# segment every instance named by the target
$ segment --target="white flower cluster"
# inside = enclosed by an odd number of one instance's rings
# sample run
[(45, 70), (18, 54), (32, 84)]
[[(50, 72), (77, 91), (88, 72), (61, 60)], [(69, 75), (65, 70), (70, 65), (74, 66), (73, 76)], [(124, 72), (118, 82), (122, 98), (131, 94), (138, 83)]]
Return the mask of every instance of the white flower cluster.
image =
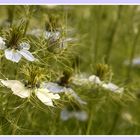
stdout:
[(92, 75), (88, 77), (85, 75), (76, 75), (76, 76), (72, 78), (73, 84), (77, 85), (90, 84), (96, 84), (103, 88), (111, 91), (117, 93), (123, 93), (124, 89), (125, 88), (120, 88), (116, 85), (110, 82), (108, 83), (103, 82), (105, 81), (101, 81), (99, 77), (95, 75)]

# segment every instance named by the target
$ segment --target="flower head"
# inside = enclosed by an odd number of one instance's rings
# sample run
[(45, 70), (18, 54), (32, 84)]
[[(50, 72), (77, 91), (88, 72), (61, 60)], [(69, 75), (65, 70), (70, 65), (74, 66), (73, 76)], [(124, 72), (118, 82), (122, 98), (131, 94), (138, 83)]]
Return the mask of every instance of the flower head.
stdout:
[(75, 118), (80, 121), (86, 121), (88, 117), (87, 113), (85, 111), (81, 110), (76, 110), (78, 111), (74, 110), (68, 110), (68, 108), (64, 108), (61, 112), (60, 117), (63, 121), (66, 121), (72, 118)]
[(1, 83), (8, 88), (10, 88), (12, 90), (13, 94), (19, 96), (21, 98), (29, 98), (31, 96), (32, 92), (35, 92), (36, 97), (43, 103), (48, 106), (53, 106), (51, 107), (55, 106), (53, 104), (53, 100), (59, 99), (61, 97), (57, 94), (51, 93), (50, 91), (45, 88), (41, 88), (43, 87), (41, 85), (38, 89), (37, 87), (35, 88), (30, 88), (26, 86), (21, 82), (16, 80), (0, 80)]

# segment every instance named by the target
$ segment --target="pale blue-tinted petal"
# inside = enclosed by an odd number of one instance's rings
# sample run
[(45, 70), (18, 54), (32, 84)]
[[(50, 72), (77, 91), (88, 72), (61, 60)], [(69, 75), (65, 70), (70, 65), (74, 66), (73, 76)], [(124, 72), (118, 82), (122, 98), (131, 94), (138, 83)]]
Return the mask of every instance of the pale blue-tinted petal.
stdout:
[(69, 88), (67, 88), (65, 89), (66, 93), (70, 94), (73, 98), (81, 104), (88, 104), (80, 98), (73, 89)]
[(19, 44), (20, 50), (24, 49), (25, 50), (29, 50), (30, 49), (30, 45), (28, 43), (24, 42)]
[(68, 111), (67, 108), (64, 108), (61, 112), (60, 116), (61, 120), (66, 121), (72, 117), (73, 115), (74, 114), (70, 114), (72, 113)]
[(25, 49), (21, 50), (18, 52), (28, 60), (31, 61), (35, 61), (35, 57), (27, 50), (23, 50)]
[(1, 36), (0, 39), (0, 49), (2, 50), (6, 49), (5, 43), (3, 38)]
[(88, 119), (88, 115), (87, 112), (83, 111), (74, 111), (74, 116), (77, 120), (82, 121), (86, 121)]
[(46, 31), (45, 34), (45, 39), (50, 39), (50, 38), (54, 40), (56, 40), (60, 38), (60, 32), (58, 31), (54, 32)]
[(21, 58), (21, 53), (20, 55), (17, 51), (13, 50), (7, 49), (5, 51), (5, 56), (7, 59), (12, 61), (18, 63)]
[(63, 86), (59, 86), (57, 83), (49, 82), (47, 83), (43, 83), (42, 85), (43, 87), (48, 89), (50, 92), (55, 93), (61, 93), (65, 92), (65, 88)]

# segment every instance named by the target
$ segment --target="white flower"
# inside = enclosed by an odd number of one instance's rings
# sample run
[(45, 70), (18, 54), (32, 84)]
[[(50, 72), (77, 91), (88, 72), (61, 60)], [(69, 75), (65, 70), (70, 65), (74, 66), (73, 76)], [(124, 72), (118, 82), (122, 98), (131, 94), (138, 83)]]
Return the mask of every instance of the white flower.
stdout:
[(73, 89), (62, 86), (59, 85), (59, 84), (51, 82), (47, 82), (49, 83), (45, 83), (41, 85), (45, 88), (46, 88), (51, 92), (56, 94), (57, 92), (57, 94), (60, 93), (65, 93), (66, 95), (70, 95), (71, 96), (81, 104), (86, 104), (86, 102), (81, 99), (75, 92)]
[(125, 88), (120, 88), (116, 85), (112, 83), (104, 84), (106, 83), (102, 84), (102, 87), (113, 92), (118, 93), (123, 93), (124, 89)]
[(46, 31), (45, 34), (45, 39), (49, 40), (47, 39), (53, 39), (55, 41), (59, 39), (61, 35), (59, 31), (54, 31), (56, 32), (50, 31)]
[(66, 108), (64, 108), (61, 112), (60, 117), (63, 121), (67, 121), (68, 119), (75, 118), (80, 121), (86, 121), (88, 118), (88, 116), (86, 112), (84, 111), (79, 110), (79, 111), (74, 110), (70, 111)]
[(7, 48), (5, 45), (5, 41), (4, 43), (3, 38), (0, 37), (0, 49), (3, 50), (4, 50), (5, 54), (5, 56), (7, 59), (12, 61), (18, 63), (22, 56), (26, 59), (30, 61), (35, 61), (35, 59), (33, 55), (28, 51), (30, 49), (30, 45), (29, 44), (24, 42), (25, 43), (20, 43), (18, 47), (18, 49), (11, 48)]
[[(138, 58), (134, 58), (132, 61), (132, 66), (139, 66), (140, 64), (140, 57), (136, 57)], [(130, 65), (130, 61), (129, 60), (125, 60), (124, 63), (126, 65)]]
[(90, 77), (89, 75), (89, 81), (95, 84), (100, 84), (98, 85), (102, 84), (101, 80), (99, 79), (100, 78), (95, 75), (91, 75)]
[(85, 76), (81, 75), (76, 75), (76, 76), (72, 78), (72, 80), (73, 84), (77, 85), (92, 84), (96, 84), (103, 88), (111, 91), (117, 93), (122, 93), (124, 90), (124, 88), (120, 88), (116, 85), (110, 82), (111, 83), (106, 83), (103, 81), (101, 81), (99, 77), (95, 75), (92, 75), (88, 77), (84, 75)]
[(89, 79), (87, 78), (86, 74), (77, 74), (71, 78), (73, 84), (78, 85), (78, 86), (85, 85), (89, 83)]
[[(26, 98), (30, 97), (32, 90), (33, 89), (27, 88), (26, 88), (24, 84), (19, 81), (15, 80), (0, 80), (1, 83), (5, 86), (11, 89), (14, 95), (16, 95), (22, 98)], [(53, 100), (58, 99), (61, 97), (57, 94), (54, 94), (49, 91), (49, 90), (45, 88), (45, 89), (41, 86), (40, 88), (36, 88), (35, 90), (35, 94), (40, 101), (46, 105), (51, 106), (53, 106)]]

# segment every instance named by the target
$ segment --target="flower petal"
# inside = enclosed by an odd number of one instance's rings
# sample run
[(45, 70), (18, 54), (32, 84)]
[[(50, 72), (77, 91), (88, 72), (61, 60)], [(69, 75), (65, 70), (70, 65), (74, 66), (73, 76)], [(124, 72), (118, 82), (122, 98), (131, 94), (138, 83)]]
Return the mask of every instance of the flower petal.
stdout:
[(0, 39), (0, 49), (2, 50), (6, 49), (5, 43), (3, 38), (1, 36)]
[(65, 90), (66, 94), (70, 94), (73, 98), (81, 104), (88, 104), (80, 98), (73, 89), (69, 88), (65, 88)]
[(95, 84), (101, 84), (102, 83), (100, 79), (98, 79), (100, 78), (95, 75), (91, 75), (89, 78), (89, 81), (94, 83)]
[(31, 61), (35, 61), (35, 59), (33, 55), (27, 50), (21, 49), (23, 50), (21, 50), (18, 52), (28, 60)]
[(13, 50), (7, 49), (5, 51), (5, 56), (7, 59), (12, 61), (18, 63), (21, 58), (21, 53), (20, 55), (17, 51)]
[(65, 88), (61, 86), (60, 87), (57, 83), (49, 82), (47, 83), (43, 83), (43, 85), (41, 85), (45, 88), (47, 88), (50, 92), (55, 93), (60, 93), (65, 92)]
[(22, 98), (26, 98), (30, 96), (30, 90), (29, 90), (24, 87), (24, 83), (23, 85), (20, 81), (14, 80), (0, 80), (2, 84), (8, 88), (10, 88), (13, 92), (13, 94), (18, 96)]
[(25, 50), (29, 50), (30, 49), (30, 45), (28, 43), (24, 42), (23, 43), (19, 43), (21, 44), (19, 45), (21, 50), (24, 49)]
[(81, 121), (86, 121), (88, 118), (88, 114), (84, 111), (75, 111), (74, 114), (75, 118)]
[(53, 107), (54, 106), (53, 103), (52, 99), (58, 99), (61, 97), (57, 94), (53, 95), (55, 94), (49, 92), (49, 90), (45, 89), (40, 88), (42, 89), (37, 89), (36, 94), (36, 95), (41, 102), (48, 106), (52, 106)]
[(124, 90), (124, 88), (120, 88), (116, 85), (112, 83), (107, 83), (109, 84), (103, 84), (102, 87), (116, 93), (122, 93)]
[(60, 38), (60, 32), (59, 31), (53, 32), (46, 31), (45, 34), (45, 39), (48, 39), (53, 38), (51, 39), (56, 40)]
[(64, 108), (61, 112), (60, 117), (63, 121), (66, 121), (72, 117), (72, 114), (66, 109), (68, 108)]

